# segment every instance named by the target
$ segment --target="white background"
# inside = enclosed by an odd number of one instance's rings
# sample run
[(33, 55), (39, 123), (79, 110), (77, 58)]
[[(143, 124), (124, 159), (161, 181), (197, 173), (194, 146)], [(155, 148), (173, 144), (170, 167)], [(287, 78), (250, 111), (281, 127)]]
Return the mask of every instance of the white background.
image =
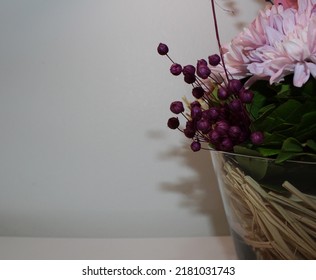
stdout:
[[(62, 237), (184, 237), (228, 234), (225, 218), (208, 152), (193, 153), (187, 147), (189, 143), (181, 134), (167, 129), (166, 122), (170, 116), (169, 107), (170, 102), (190, 93), (190, 87), (169, 74), (169, 61), (155, 52), (159, 42), (168, 42), (171, 57), (182, 64), (195, 63), (197, 59), (204, 58), (217, 50), (209, 0), (23, 0), (0, 0), (0, 236)], [(253, 19), (259, 8), (265, 5), (264, 0), (218, 0), (218, 16), (223, 43), (227, 41)], [(235, 10), (234, 16), (224, 9)]]

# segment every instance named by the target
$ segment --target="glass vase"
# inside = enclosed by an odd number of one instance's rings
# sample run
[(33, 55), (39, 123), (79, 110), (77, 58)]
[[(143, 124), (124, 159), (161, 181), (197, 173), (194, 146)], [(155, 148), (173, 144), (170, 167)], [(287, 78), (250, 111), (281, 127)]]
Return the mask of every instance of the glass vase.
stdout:
[(274, 160), (258, 157), (247, 156), (221, 152), (211, 151), (211, 155), (213, 164), (224, 205), (225, 211), (238, 258), (243, 259), (316, 259), (316, 163), (295, 161), (288, 161), (278, 165)]

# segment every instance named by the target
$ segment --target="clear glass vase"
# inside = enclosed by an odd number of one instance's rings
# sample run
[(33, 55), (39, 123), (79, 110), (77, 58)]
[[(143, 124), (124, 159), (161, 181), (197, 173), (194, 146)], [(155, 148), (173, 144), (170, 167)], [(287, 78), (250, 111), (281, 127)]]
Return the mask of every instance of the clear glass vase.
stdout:
[(239, 259), (316, 259), (316, 163), (295, 161), (288, 161), (282, 164), (277, 164), (274, 160), (258, 157), (246, 156), (223, 152), (211, 151), (212, 160), (222, 197), (227, 218), (229, 224), (237, 255)]

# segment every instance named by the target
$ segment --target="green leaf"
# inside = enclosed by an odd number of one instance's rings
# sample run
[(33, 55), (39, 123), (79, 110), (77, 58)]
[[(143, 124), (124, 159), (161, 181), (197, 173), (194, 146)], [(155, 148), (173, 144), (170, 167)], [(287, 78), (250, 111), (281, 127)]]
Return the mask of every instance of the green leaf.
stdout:
[(280, 152), (276, 160), (277, 163), (280, 163), (284, 161), (292, 158), (303, 152), (303, 148), (301, 143), (296, 139), (292, 137), (289, 137), (284, 141)]
[(259, 117), (261, 111), (263, 106), (265, 105), (266, 101), (266, 97), (259, 92), (255, 92), (254, 94), (254, 98), (251, 104), (247, 106), (248, 110), (252, 116), (256, 119)]
[(296, 131), (294, 135), (299, 141), (304, 142), (308, 140), (306, 139), (313, 138), (316, 136), (316, 122), (315, 124), (309, 127), (310, 128), (306, 127), (305, 129), (298, 131)]
[(292, 137), (295, 132), (297, 128), (297, 125), (289, 123), (287, 123), (283, 122), (285, 123), (281, 123), (273, 128), (273, 133), (277, 133), (281, 135), (286, 136), (285, 138)]
[[(254, 150), (252, 150), (242, 146), (235, 146), (234, 148), (234, 152), (238, 154), (241, 154), (241, 156), (236, 155), (236, 159), (245, 172), (249, 175), (256, 180), (260, 180), (265, 176), (268, 166), (267, 160), (263, 158), (260, 158), (260, 153)], [(247, 156), (242, 156), (245, 155)]]
[(298, 123), (300, 120), (302, 115), (302, 111), (303, 105), (299, 102), (293, 99), (289, 99), (274, 110), (271, 114), (271, 116), (282, 121), (289, 123)]
[(255, 150), (247, 148), (247, 147), (239, 145), (235, 145), (234, 148), (234, 153), (248, 156), (256, 156), (260, 157), (261, 156), (260, 153)]
[(257, 120), (253, 122), (253, 126), (254, 130), (260, 130), (265, 132), (269, 132), (271, 133), (278, 130), (282, 130), (289, 129), (296, 124), (300, 122), (303, 110), (304, 110), (303, 105), (299, 102), (295, 100), (290, 99), (285, 102), (277, 107), (273, 104), (265, 107), (264, 112)]
[(272, 191), (282, 194), (287, 194), (289, 193), (286, 189), (285, 190), (283, 186), (282, 188), (282, 185), (272, 183), (268, 182), (269, 183), (262, 183), (261, 181), (260, 185), (264, 188), (270, 191)]
[(301, 120), (295, 133), (294, 136), (295, 137), (301, 141), (304, 142), (308, 139), (311, 138), (315, 138), (316, 132), (316, 112), (308, 112), (302, 116)]
[(262, 116), (252, 124), (253, 128), (254, 131), (258, 130), (266, 132), (272, 132), (274, 127), (275, 127), (282, 123), (282, 121), (279, 121), (273, 117), (269, 116)]
[(303, 115), (301, 119), (300, 126), (309, 126), (315, 124), (316, 120), (316, 111), (312, 111), (314, 112), (309, 112)]
[(301, 89), (303, 93), (303, 94), (308, 96), (313, 97), (315, 96), (316, 86), (316, 82), (314, 77), (311, 77), (304, 85)]
[(258, 152), (264, 157), (269, 157), (277, 155), (280, 153), (280, 149), (267, 148), (263, 147), (259, 147), (258, 149), (257, 147)]
[(281, 150), (287, 152), (302, 152), (303, 150), (302, 144), (296, 139), (292, 137), (288, 137), (283, 143), (282, 148)]
[(261, 108), (259, 111), (261, 117), (272, 112), (272, 110), (276, 108), (276, 104), (272, 103), (273, 104), (270, 104)]
[(263, 145), (266, 146), (270, 146), (279, 147), (281, 148), (283, 142), (287, 137), (284, 136), (284, 135), (277, 133), (279, 132), (275, 132), (273, 133), (265, 133), (264, 136), (264, 140)]
[(309, 139), (308, 141), (307, 139), (306, 146), (315, 152), (316, 152), (316, 141)]

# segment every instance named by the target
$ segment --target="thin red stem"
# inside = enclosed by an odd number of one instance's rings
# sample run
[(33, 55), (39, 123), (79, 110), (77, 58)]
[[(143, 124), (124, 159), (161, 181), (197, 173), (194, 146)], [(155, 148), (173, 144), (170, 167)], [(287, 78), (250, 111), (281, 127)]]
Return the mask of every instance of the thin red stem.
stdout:
[(226, 78), (227, 78), (227, 82), (229, 79), (228, 74), (225, 63), (222, 51), (222, 47), (220, 39), (218, 26), (217, 22), (217, 18), (215, 9), (215, 5), (214, 0), (211, 0), (212, 8), (213, 19), (215, 30), (216, 38), (218, 45), (219, 50), (222, 63)]

